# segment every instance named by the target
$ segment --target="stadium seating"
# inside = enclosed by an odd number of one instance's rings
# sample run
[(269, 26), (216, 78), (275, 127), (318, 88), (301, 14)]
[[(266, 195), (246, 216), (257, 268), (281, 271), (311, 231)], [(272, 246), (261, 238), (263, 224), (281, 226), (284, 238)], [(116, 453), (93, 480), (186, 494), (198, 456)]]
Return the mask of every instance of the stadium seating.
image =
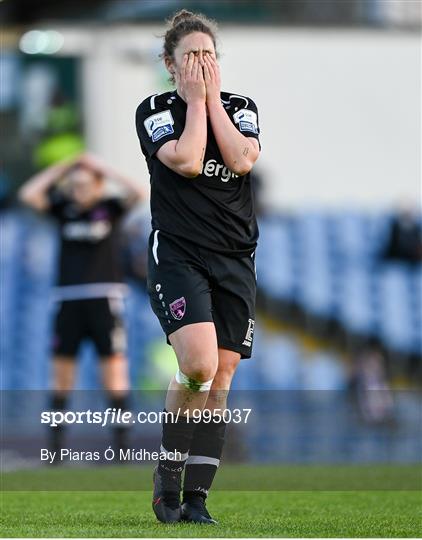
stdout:
[[(380, 257), (390, 218), (388, 213), (371, 214), (355, 211), (303, 210), (295, 214), (263, 216), (260, 220), (260, 240), (256, 258), (258, 282), (261, 293), (268, 299), (295, 304), (306, 314), (335, 321), (350, 335), (378, 337), (389, 350), (405, 354), (421, 354), (421, 328), (422, 268), (384, 262)], [(53, 306), (49, 299), (54, 280), (57, 245), (54, 228), (48, 221), (23, 210), (7, 210), (0, 215), (1, 237), (0, 263), (2, 275), (0, 313), (2, 322), (0, 346), (3, 388), (45, 388), (48, 384), (48, 364)], [(259, 355), (259, 363), (242, 363), (234, 385), (252, 388), (297, 388), (304, 384), (298, 369), (298, 357), (302, 354), (294, 343), (283, 337), (263, 339), (257, 326), (254, 355)], [(129, 352), (132, 380), (137, 382), (147, 361), (146, 346), (150, 340), (161, 338), (161, 331), (157, 322), (151, 314), (147, 297), (142, 289), (134, 284), (127, 302), (127, 321), (129, 329)], [(94, 353), (89, 347), (83, 350), (81, 375), (78, 384), (84, 388), (96, 388), (99, 384), (95, 364), (91, 361)]]
[(257, 272), (258, 280), (262, 287), (270, 296), (280, 299), (292, 299), (295, 291), (295, 275), (292, 239), (290, 231), (290, 226), (287, 220), (283, 220), (277, 216), (266, 219), (260, 224), (260, 245), (257, 258)]
[(264, 297), (285, 302), (293, 302), (307, 315), (337, 322), (348, 334), (366, 337), (377, 337), (391, 352), (416, 355), (421, 355), (421, 338), (422, 288), (421, 267), (387, 262), (381, 258), (391, 217), (389, 213), (367, 213), (356, 211), (321, 211), (311, 210), (284, 217), (272, 215), (262, 217), (260, 221), (261, 239), (257, 253), (258, 283)]
[(337, 296), (338, 318), (341, 324), (351, 332), (358, 335), (373, 335), (376, 323), (376, 307), (374, 295), (373, 275), (370, 269), (365, 266), (361, 266), (353, 264), (349, 264), (344, 267), (340, 277), (340, 283)]
[(405, 353), (416, 352), (418, 343), (417, 334), (421, 332), (417, 325), (418, 314), (417, 311), (417, 305), (414, 305), (412, 299), (413, 292), (412, 287), (412, 272), (402, 265), (391, 264), (381, 269), (380, 273), (376, 276), (376, 288), (378, 307), (377, 311), (378, 319), (378, 331), (380, 336), (389, 348)]

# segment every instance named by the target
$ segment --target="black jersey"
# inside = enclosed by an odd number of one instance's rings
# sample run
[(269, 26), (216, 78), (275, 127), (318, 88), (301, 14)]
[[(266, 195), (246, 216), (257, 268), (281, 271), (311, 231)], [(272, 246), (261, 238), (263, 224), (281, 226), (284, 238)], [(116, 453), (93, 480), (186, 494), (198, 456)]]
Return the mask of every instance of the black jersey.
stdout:
[[(119, 198), (102, 199), (89, 209), (81, 209), (71, 200), (53, 191), (50, 195), (50, 213), (59, 221), (61, 241), (58, 286), (67, 286), (93, 284), (110, 285), (123, 282), (120, 263), (118, 224), (125, 210), (123, 203)], [(107, 290), (100, 294), (95, 294), (95, 289), (91, 288), (91, 296), (107, 296)], [(90, 296), (89, 290), (87, 295), (80, 293), (77, 297)]]
[[(152, 229), (179, 236), (196, 244), (221, 253), (239, 257), (252, 253), (256, 247), (258, 233), (250, 175), (239, 176), (230, 171), (224, 163), (208, 118), (207, 144), (201, 174), (195, 178), (186, 178), (176, 173), (167, 167), (157, 158), (156, 153), (161, 146), (170, 140), (179, 139), (185, 127), (187, 103), (174, 91), (148, 97), (138, 107), (136, 113), (136, 127), (142, 150), (146, 159), (151, 178), (151, 203)], [(221, 92), (221, 101), (231, 121), (243, 135), (259, 140), (258, 114), (256, 104), (249, 98), (225, 92)]]

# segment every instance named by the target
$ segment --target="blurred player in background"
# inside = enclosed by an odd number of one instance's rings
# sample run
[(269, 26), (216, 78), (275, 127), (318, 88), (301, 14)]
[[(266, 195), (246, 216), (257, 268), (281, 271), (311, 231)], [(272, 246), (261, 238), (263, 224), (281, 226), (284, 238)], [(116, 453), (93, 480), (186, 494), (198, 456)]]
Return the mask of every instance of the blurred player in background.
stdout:
[[(125, 354), (126, 338), (122, 315), (125, 288), (120, 262), (118, 224), (132, 205), (145, 197), (137, 182), (124, 176), (92, 155), (84, 154), (75, 159), (54, 165), (37, 174), (24, 184), (19, 193), (20, 200), (34, 209), (52, 215), (59, 223), (61, 240), (58, 285), (55, 290), (55, 299), (57, 303), (54, 340), (52, 410), (66, 410), (69, 393), (74, 387), (78, 349), (83, 340), (91, 339), (101, 360), (101, 373), (103, 385), (109, 397), (111, 407), (124, 410), (128, 408), (128, 394), (129, 390), (128, 365)], [(125, 197), (106, 196), (106, 179), (116, 181), (125, 191)], [(62, 447), (63, 431), (59, 427), (51, 431), (51, 448), (56, 451)], [(125, 428), (114, 428), (114, 444), (117, 448), (126, 446)]]
[[(251, 357), (255, 314), (256, 275), (254, 258), (258, 234), (249, 172), (260, 154), (257, 108), (251, 99), (234, 93), (221, 92), (214, 24), (204, 17), (182, 9), (173, 19), (165, 36), (163, 59), (178, 90), (148, 97), (139, 105), (136, 116), (137, 131), (151, 176), (151, 196), (152, 230), (149, 249), (148, 288), (152, 307), (177, 356), (179, 368), (169, 387), (165, 410), (178, 414), (177, 421), (164, 421), (160, 461), (154, 476), (153, 509), (158, 519), (165, 522), (189, 521), (199, 523), (215, 523), (206, 508), (205, 502), (222, 454), (226, 424), (221, 414), (226, 407), (227, 394), (239, 359)], [(189, 419), (190, 414), (207, 410), (198, 424)], [(180, 502), (181, 482), (186, 463), (182, 506)]]

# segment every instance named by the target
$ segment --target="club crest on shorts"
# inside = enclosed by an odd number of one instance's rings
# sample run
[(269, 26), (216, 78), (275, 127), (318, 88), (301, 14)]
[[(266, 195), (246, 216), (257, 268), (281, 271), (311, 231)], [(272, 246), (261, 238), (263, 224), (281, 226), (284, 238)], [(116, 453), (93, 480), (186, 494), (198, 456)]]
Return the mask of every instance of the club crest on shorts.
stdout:
[(175, 300), (169, 304), (170, 311), (173, 317), (177, 320), (181, 320), (185, 314), (186, 306), (186, 301), (184, 297)]

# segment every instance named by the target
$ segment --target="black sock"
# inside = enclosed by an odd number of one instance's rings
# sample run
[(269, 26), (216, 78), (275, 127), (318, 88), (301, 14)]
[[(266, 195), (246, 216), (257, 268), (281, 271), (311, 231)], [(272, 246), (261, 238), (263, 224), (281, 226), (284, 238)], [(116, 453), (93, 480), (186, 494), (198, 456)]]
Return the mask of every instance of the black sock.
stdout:
[(123, 411), (125, 411), (129, 409), (129, 396), (130, 395), (127, 394), (120, 396), (109, 396), (109, 405), (111, 408), (115, 408), (116, 410), (120, 409)]
[(162, 441), (160, 453), (165, 455), (160, 457), (158, 466), (161, 472), (165, 473), (176, 474), (182, 473), (188, 456), (189, 449), (191, 445), (193, 433), (196, 425), (190, 420), (183, 416), (179, 416), (176, 422), (176, 414), (173, 419), (169, 412), (167, 417), (163, 418), (163, 424)]
[(208, 423), (204, 418), (196, 426), (193, 437), (186, 466), (184, 481), (183, 501), (187, 501), (198, 496), (207, 497), (210, 488), (219, 465), (224, 443), (226, 427), (226, 421), (219, 419), (213, 417)]
[(64, 411), (66, 408), (68, 400), (67, 396), (57, 393), (53, 393), (50, 398), (50, 409), (54, 411)]
[[(121, 450), (126, 451), (129, 447), (129, 442), (128, 440), (130, 425), (126, 424), (119, 425), (113, 425), (112, 429), (113, 433), (113, 447), (116, 453), (116, 458), (118, 458), (118, 454)], [(126, 395), (116, 397), (114, 396), (109, 396), (109, 406), (117, 411), (119, 408), (123, 412), (127, 411), (130, 407), (129, 402), (129, 394), (124, 394)]]
[[(60, 424), (49, 428), (49, 440), (50, 450), (55, 452), (59, 452), (63, 446), (64, 430), (65, 432), (64, 425)], [(67, 396), (57, 393), (53, 393), (50, 398), (50, 410), (55, 411), (63, 411), (66, 409), (68, 400)], [(56, 459), (58, 456), (56, 453)]]

